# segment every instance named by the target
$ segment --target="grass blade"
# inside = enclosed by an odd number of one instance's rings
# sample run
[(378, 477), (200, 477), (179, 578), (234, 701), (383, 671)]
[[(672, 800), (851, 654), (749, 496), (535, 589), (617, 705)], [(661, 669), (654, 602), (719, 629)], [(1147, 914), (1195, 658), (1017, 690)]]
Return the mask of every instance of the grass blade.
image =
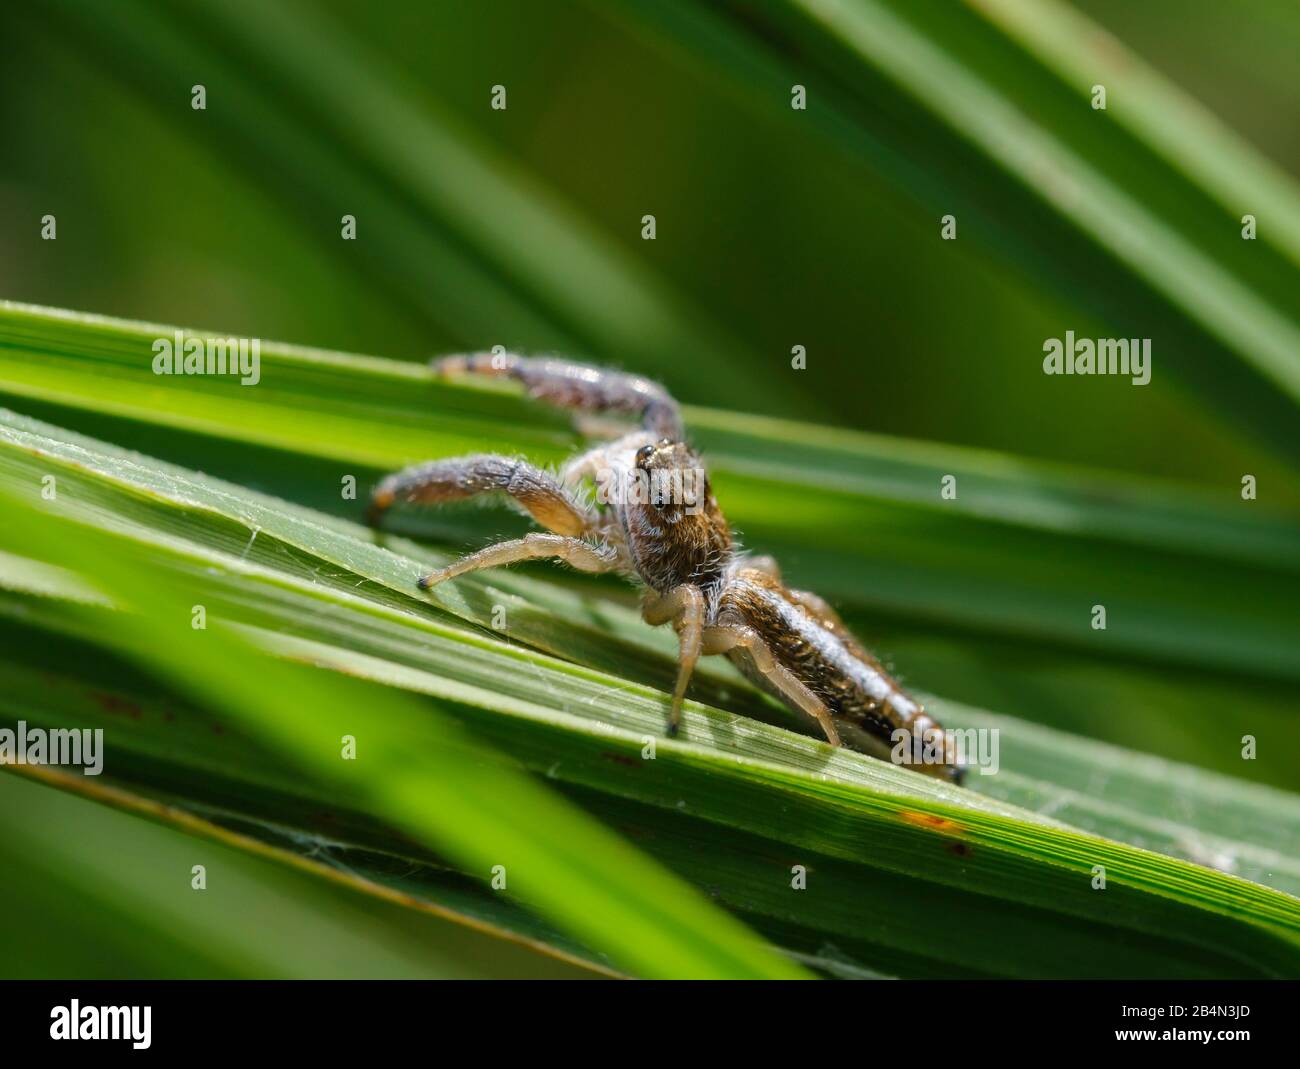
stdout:
[[(1138, 756), (1097, 749), (1070, 769), (1059, 756), (1079, 749), (1061, 739), (1028, 739), (992, 795), (956, 790), (879, 762), (698, 704), (689, 706), (682, 741), (661, 740), (652, 779), (633, 774), (646, 739), (662, 726), (663, 696), (635, 682), (565, 662), (459, 623), (456, 602), (432, 614), (407, 593), (416, 564), (370, 543), (356, 528), (94, 443), (58, 441), (7, 431), (13, 449), (0, 451), (0, 482), (17, 488), (39, 485), (38, 471), (59, 470), (60, 512), (82, 532), (93, 522), (100, 556), (116, 560), (147, 553), (156, 582), (194, 587), (216, 617), (240, 621), (240, 636), (293, 661), (331, 669), (360, 686), (404, 689), (434, 700), (522, 762), (564, 784), (569, 795), (649, 845), (650, 850), (801, 957), (831, 967), (818, 947), (840, 945), (839, 965), (920, 976), (941, 960), (977, 974), (1040, 975), (1051, 973), (1047, 960), (999, 956), (1008, 926), (1039, 925), (1045, 946), (1072, 945), (1081, 969), (1142, 974), (1221, 975), (1248, 968), (1288, 974), (1300, 919), (1296, 899), (1220, 872), (1088, 834), (998, 800), (996, 794), (1078, 816), (1109, 835), (1138, 839), (1213, 862), (1226, 848), (1244, 871), (1294, 887), (1295, 866), (1271, 862), (1291, 855), (1300, 822), (1293, 799), (1181, 770), (1155, 772)], [(862, 928), (862, 895), (899, 909), (959, 909), (983, 935), (959, 949), (921, 923)], [(215, 764), (210, 735), (201, 732), (192, 772), (151, 773), (155, 790), (185, 782), (200, 806)], [(116, 628), (90, 622), (77, 631), (62, 611), (38, 610), (28, 594), (20, 618), (83, 643)], [(798, 861), (833, 876), (834, 899), (791, 899), (789, 865)], [(142, 719), (136, 737), (156, 754), (162, 731), (176, 760), (175, 732)], [(1198, 792), (1217, 801), (1180, 825), (1179, 800)], [(215, 761), (222, 768), (257, 770), (258, 760), (245, 752)], [(1092, 864), (1104, 865), (1111, 881), (1104, 900), (1090, 886)], [(35, 582), (26, 570), (10, 568), (12, 587)], [(1010, 740), (1022, 737), (1015, 722), (995, 719)], [(564, 642), (565, 620), (555, 620), (548, 640)], [(82, 719), (96, 714), (83, 702), (64, 711)], [(1088, 782), (1103, 770), (1114, 794)], [(940, 713), (961, 724), (962, 710), (939, 705)], [(265, 802), (244, 820), (272, 817)], [(528, 637), (547, 635), (524, 615)], [(224, 799), (251, 805), (247, 790)], [(41, 557), (48, 551), (28, 544), (24, 554)], [(1060, 783), (1032, 773), (1034, 762)]]

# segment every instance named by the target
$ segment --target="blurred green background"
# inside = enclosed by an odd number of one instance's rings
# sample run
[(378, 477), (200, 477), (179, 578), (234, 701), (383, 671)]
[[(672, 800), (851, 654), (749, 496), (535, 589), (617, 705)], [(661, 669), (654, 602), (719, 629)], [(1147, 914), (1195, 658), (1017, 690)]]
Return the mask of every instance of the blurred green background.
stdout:
[[(1153, 382), (1049, 378), (1039, 371), (1045, 337), (1153, 334), (1139, 314), (1119, 328), (960, 216), (957, 243), (937, 239), (946, 199), (908, 184), (789, 106), (787, 80), (739, 86), (631, 4), (513, 2), (125, 3), (106, 8), (72, 0), (6, 11), (0, 42), (0, 295), (10, 299), (414, 360), (472, 346), (561, 351), (659, 376), (683, 401), (1184, 481), (1231, 500), (1243, 472), (1256, 473), (1276, 509), (1300, 506), (1300, 489), (1288, 465), (1171, 372), (1180, 355), (1155, 341)], [(186, 853), (185, 836), (0, 776), (0, 903), (66, 941), (10, 939), (0, 951), (3, 975), (568, 975), (567, 967), (231, 852), (205, 916), (159, 914), (157, 931), (112, 934), (113, 900), (155, 894), (149, 877)], [(1297, 783), (1290, 760), (1230, 765), (1224, 755), (1248, 722), (1295, 739), (1296, 696), (1283, 686), (1145, 665), (1114, 667), (1043, 643), (940, 634), (904, 618), (856, 622), (913, 677), (943, 695), (1287, 787)], [(1280, 0), (1149, 0), (1076, 3), (1290, 174), (1300, 174), (1300, 8)], [(1166, 714), (1136, 723), (1118, 721), (1116, 695), (1140, 695)], [(925, 161), (940, 188), (962, 189), (965, 159)], [(96, 848), (64, 868), (62, 827)], [(1222, 712), (1181, 734), (1185, 714), (1210, 704)], [(205, 925), (239, 936), (213, 958)], [(41, 241), (39, 219), (57, 215), (58, 241)], [(807, 371), (789, 371), (793, 345), (807, 347)], [(340, 240), (342, 215), (357, 216), (357, 241)], [(207, 110), (191, 109), (190, 86), (206, 86)], [(641, 240), (641, 217), (656, 215), (657, 240)], [(461, 209), (483, 180), (483, 213)], [(489, 107), (496, 84), (507, 87), (507, 110)], [(568, 243), (531, 225), (545, 219)], [(585, 289), (589, 308), (562, 295)], [(142, 436), (129, 444), (166, 456)], [(1014, 655), (1014, 679), (998, 668)]]

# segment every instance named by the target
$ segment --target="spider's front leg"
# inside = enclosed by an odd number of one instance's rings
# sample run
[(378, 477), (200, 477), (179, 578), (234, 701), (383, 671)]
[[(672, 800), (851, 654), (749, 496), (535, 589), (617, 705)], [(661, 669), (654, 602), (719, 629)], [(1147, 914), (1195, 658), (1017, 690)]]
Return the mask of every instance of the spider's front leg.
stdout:
[(551, 534), (530, 533), (522, 538), (501, 542), (470, 554), (452, 564), (421, 577), (417, 582), (420, 589), (427, 590), (446, 580), (478, 570), (506, 565), (520, 561), (552, 558), (564, 560), (577, 570), (592, 573), (608, 572), (618, 567), (618, 555), (612, 548), (593, 544), (574, 538)]
[(367, 515), (367, 522), (376, 526), (394, 503), (401, 502), (436, 505), (494, 493), (503, 493), (524, 509), (541, 526), (554, 533), (576, 538), (593, 530), (599, 517), (583, 507), (548, 473), (520, 459), (496, 454), (477, 454), (428, 462), (412, 466), (383, 479), (373, 492)]
[(818, 722), (831, 746), (842, 745), (829, 708), (804, 682), (777, 660), (768, 643), (756, 629), (736, 621), (705, 628), (702, 638), (704, 655), (729, 654), (741, 650), (747, 655), (752, 666), (778, 694)]
[(530, 559), (560, 558), (582, 571), (601, 572), (615, 569), (619, 562), (615, 549), (582, 540), (597, 534), (598, 515), (582, 507), (551, 475), (517, 458), (488, 454), (434, 461), (411, 467), (385, 478), (374, 491), (367, 519), (374, 525), (396, 501), (434, 505), (499, 492), (508, 496), (551, 534), (534, 534), (490, 546), (421, 578), (418, 585), (426, 590), (440, 582), (474, 571)]
[(705, 598), (700, 589), (692, 584), (682, 584), (666, 594), (650, 593), (643, 607), (643, 620), (655, 626), (672, 621), (679, 637), (679, 671), (672, 702), (668, 731), (670, 737), (676, 735), (679, 727), (681, 707), (687, 687), (701, 652), (705, 613)]

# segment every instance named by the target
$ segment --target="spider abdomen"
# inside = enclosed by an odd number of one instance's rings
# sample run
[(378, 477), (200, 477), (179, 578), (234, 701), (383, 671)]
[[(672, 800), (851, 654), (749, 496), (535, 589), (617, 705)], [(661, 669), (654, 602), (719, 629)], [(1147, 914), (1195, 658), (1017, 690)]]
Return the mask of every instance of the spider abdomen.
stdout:
[[(719, 623), (751, 627), (760, 634), (776, 660), (819, 698), (835, 717), (853, 723), (883, 742), (892, 744), (899, 729), (912, 734), (943, 730), (856, 639), (834, 612), (813, 595), (789, 589), (773, 576), (741, 565), (730, 573), (718, 600)], [(746, 676), (780, 698), (743, 648), (729, 655)], [(951, 769), (935, 770), (939, 775), (950, 775)]]

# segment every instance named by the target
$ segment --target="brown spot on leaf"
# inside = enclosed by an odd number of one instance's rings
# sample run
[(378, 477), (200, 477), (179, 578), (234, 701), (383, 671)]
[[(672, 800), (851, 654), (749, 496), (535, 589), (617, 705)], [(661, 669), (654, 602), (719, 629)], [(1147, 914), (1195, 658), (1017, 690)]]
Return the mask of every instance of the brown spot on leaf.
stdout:
[(901, 810), (899, 815), (903, 822), (943, 833), (956, 835), (962, 833), (966, 830), (964, 826), (955, 821), (933, 814), (921, 813), (913, 811)]
[(944, 844), (944, 848), (956, 857), (969, 857), (973, 851), (973, 847), (968, 843), (955, 838), (966, 832), (965, 826), (955, 821), (933, 814), (903, 810), (898, 814), (905, 823), (937, 832), (942, 835), (955, 837)]

